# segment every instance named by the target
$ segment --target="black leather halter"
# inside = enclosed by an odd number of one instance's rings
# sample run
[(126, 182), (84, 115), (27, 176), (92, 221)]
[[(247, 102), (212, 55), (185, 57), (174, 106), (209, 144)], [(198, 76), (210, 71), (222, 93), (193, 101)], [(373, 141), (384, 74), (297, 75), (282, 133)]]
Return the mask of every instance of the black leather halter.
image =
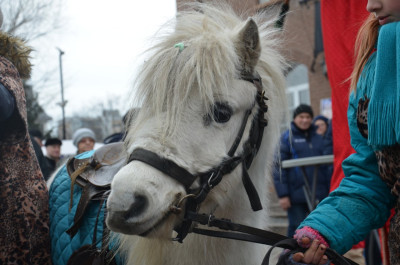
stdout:
[[(191, 195), (187, 200), (186, 205), (185, 218), (180, 227), (176, 228), (178, 235), (176, 240), (182, 242), (188, 233), (190, 229), (192, 221), (187, 213), (192, 212), (197, 213), (199, 206), (205, 199), (207, 195), (215, 186), (219, 184), (224, 175), (231, 173), (239, 164), (242, 164), (242, 181), (250, 201), (251, 206), (254, 211), (262, 210), (262, 205), (258, 194), (247, 171), (260, 147), (263, 135), (264, 128), (269, 123), (264, 117), (264, 113), (268, 112), (268, 107), (265, 102), (267, 100), (262, 89), (261, 77), (257, 74), (250, 77), (243, 77), (242, 79), (253, 83), (257, 89), (257, 93), (255, 103), (259, 105), (259, 110), (254, 118), (251, 126), (249, 139), (243, 145), (243, 151), (239, 154), (235, 156), (237, 150), (242, 139), (252, 109), (247, 110), (243, 118), (241, 126), (233, 143), (226, 156), (219, 165), (205, 172), (193, 174), (170, 160), (162, 157), (151, 151), (140, 148), (134, 150), (128, 159), (128, 163), (135, 160), (143, 162), (159, 170), (180, 183), (185, 187), (187, 194)], [(200, 180), (200, 188), (196, 190), (190, 190), (191, 186), (198, 177)]]
[[(267, 253), (264, 258), (261, 265), (268, 265), (271, 252), (274, 247), (282, 247), (291, 250), (290, 254), (296, 252), (305, 250), (299, 247), (296, 240), (276, 233), (232, 222), (231, 220), (222, 218), (222, 219), (215, 218), (212, 214), (199, 214), (198, 212), (200, 205), (205, 199), (208, 193), (222, 180), (223, 176), (230, 173), (240, 164), (242, 164), (242, 181), (250, 201), (251, 206), (254, 211), (262, 210), (260, 198), (247, 171), (260, 147), (263, 136), (264, 128), (269, 123), (264, 117), (264, 113), (268, 112), (268, 107), (265, 102), (267, 99), (264, 95), (262, 88), (261, 78), (257, 75), (249, 77), (242, 77), (242, 79), (253, 83), (257, 89), (256, 102), (259, 106), (259, 111), (255, 116), (252, 123), (248, 140), (243, 145), (243, 151), (239, 154), (234, 156), (241, 141), (247, 124), (248, 119), (251, 113), (251, 109), (247, 110), (245, 114), (239, 131), (231, 147), (226, 156), (219, 165), (206, 172), (198, 173), (194, 175), (172, 161), (159, 156), (155, 153), (141, 148), (135, 149), (130, 156), (127, 163), (136, 160), (143, 162), (161, 171), (176, 180), (184, 186), (188, 195), (181, 199), (176, 208), (180, 212), (180, 204), (183, 199), (187, 199), (185, 206), (185, 214), (184, 219), (180, 226), (174, 229), (178, 234), (174, 241), (182, 242), (189, 232), (193, 232), (199, 234), (208, 236), (238, 240), (269, 245), (273, 246)], [(333, 250), (327, 249), (326, 254), (328, 258), (338, 265), (356, 265), (358, 264), (341, 256)], [(191, 228), (192, 222), (218, 228), (226, 231), (220, 231), (198, 228), (197, 227)], [(198, 177), (200, 180), (200, 188), (196, 190), (189, 189)], [(283, 255), (280, 259), (284, 259), (288, 256)]]

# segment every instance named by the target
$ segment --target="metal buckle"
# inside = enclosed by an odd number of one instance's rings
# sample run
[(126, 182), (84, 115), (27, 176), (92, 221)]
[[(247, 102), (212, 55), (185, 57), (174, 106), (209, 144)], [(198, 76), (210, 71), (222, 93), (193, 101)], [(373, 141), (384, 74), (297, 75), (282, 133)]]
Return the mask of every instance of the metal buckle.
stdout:
[(207, 225), (210, 227), (211, 227), (211, 223), (215, 218), (215, 216), (211, 214), (209, 216)]
[(186, 200), (188, 198), (192, 197), (196, 197), (196, 195), (194, 194), (188, 194), (186, 195), (180, 199), (176, 205), (173, 205), (170, 207), (170, 211), (175, 214), (180, 214), (182, 211), (181, 205), (185, 199)]
[(214, 186), (212, 182), (219, 177), (220, 171), (218, 170), (216, 174), (215, 172), (217, 171), (212, 172), (212, 173), (210, 177), (207, 182), (208, 187), (209, 187), (211, 190)]
[(207, 182), (208, 186), (210, 189), (214, 187), (213, 186), (211, 183), (212, 180), (215, 172), (212, 172), (211, 176), (210, 177)]

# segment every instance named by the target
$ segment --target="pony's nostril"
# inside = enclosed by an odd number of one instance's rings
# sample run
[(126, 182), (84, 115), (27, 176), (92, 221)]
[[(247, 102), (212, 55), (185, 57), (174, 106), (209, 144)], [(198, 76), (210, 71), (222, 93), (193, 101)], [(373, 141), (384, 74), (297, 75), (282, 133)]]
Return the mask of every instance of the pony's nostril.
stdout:
[(124, 217), (126, 220), (130, 218), (135, 217), (143, 213), (146, 208), (148, 204), (148, 200), (145, 196), (141, 195), (134, 195), (134, 200), (133, 202), (127, 211), (124, 215)]

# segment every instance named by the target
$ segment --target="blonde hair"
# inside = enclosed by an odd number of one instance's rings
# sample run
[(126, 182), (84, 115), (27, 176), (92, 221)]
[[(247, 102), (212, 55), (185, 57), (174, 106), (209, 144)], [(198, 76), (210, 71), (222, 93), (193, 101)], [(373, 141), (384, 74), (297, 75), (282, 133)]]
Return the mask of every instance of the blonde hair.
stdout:
[(375, 47), (378, 36), (379, 22), (372, 13), (366, 20), (359, 30), (356, 40), (355, 45), (355, 52), (354, 50), (355, 58), (355, 62), (354, 67), (352, 73), (350, 77), (350, 85), (351, 91), (356, 91), (357, 85), (358, 80), (364, 67)]

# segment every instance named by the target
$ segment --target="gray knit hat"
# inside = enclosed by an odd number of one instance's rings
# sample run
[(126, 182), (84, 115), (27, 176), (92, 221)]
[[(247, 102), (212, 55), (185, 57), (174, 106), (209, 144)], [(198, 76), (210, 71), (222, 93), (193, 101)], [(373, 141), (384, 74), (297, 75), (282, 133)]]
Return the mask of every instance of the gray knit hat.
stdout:
[(88, 137), (93, 139), (94, 141), (95, 139), (95, 135), (93, 131), (91, 129), (87, 128), (81, 128), (74, 132), (72, 139), (73, 139), (73, 144), (76, 146), (78, 146), (78, 144), (83, 138)]

